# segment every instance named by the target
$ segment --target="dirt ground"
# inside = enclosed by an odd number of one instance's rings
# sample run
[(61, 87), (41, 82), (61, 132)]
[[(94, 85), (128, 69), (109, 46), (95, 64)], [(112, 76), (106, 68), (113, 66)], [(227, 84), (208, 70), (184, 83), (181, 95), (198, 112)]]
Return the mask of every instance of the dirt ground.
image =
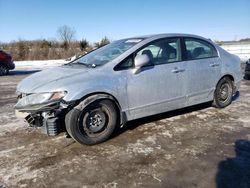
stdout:
[(56, 137), (49, 137), (40, 133), (40, 130), (31, 128), (22, 120), (15, 118), (13, 107), (16, 101), (15, 88), (18, 82), (29, 74), (14, 72), (11, 76), (0, 77), (0, 187), (90, 187), (167, 187), (173, 188), (186, 187), (212, 188), (237, 187), (250, 187), (250, 81), (243, 80), (240, 90), (240, 96), (229, 107), (222, 109), (216, 109), (206, 104), (167, 113), (131, 122), (126, 126), (110, 140), (102, 144), (94, 146), (83, 146), (62, 134)]

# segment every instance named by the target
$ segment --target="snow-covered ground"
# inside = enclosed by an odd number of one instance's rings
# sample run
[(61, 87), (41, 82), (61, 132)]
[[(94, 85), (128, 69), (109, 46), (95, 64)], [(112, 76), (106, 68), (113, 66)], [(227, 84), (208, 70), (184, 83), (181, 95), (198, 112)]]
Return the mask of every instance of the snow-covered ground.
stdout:
[(16, 67), (15, 70), (16, 71), (35, 70), (40, 70), (48, 68), (50, 68), (62, 65), (69, 62), (70, 61), (62, 60), (43, 60), (27, 61), (16, 61), (14, 62)]

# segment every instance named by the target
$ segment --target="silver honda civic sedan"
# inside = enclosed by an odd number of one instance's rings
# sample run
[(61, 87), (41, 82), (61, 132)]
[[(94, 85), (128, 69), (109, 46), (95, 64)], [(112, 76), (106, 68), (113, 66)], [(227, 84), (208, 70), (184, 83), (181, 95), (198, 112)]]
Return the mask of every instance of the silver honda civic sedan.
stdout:
[(228, 106), (232, 101), (233, 95), (238, 91), (242, 77), (239, 58), (227, 52), (211, 41), (200, 36), (185, 34), (161, 34), (129, 38), (115, 41), (101, 48), (95, 50), (65, 65), (36, 73), (22, 80), (17, 87), (18, 102), (15, 106), (17, 116), (23, 116), (32, 127), (41, 127), (44, 132), (51, 136), (56, 135), (63, 131), (67, 132), (73, 139), (82, 144), (93, 145), (107, 140), (117, 128), (132, 120), (189, 106), (211, 101), (214, 106), (220, 108)]

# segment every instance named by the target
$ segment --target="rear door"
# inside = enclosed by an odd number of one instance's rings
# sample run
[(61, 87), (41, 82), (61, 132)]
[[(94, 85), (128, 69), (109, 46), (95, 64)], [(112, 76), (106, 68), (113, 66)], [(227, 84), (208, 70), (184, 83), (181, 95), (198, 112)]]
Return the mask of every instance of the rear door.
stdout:
[(204, 40), (193, 38), (185, 38), (183, 39), (185, 51), (185, 57), (187, 65), (186, 71), (187, 77), (187, 105), (196, 104), (208, 101), (213, 99), (213, 94), (220, 75), (221, 67), (221, 63), (216, 50), (214, 46), (210, 43)]

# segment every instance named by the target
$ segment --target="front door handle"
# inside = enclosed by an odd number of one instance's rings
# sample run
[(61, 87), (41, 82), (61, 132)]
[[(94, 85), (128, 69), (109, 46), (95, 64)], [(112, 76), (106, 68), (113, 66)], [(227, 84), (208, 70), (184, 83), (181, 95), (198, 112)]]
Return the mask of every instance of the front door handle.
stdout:
[(170, 72), (175, 73), (184, 72), (186, 70), (184, 69), (175, 68)]
[(213, 67), (219, 66), (219, 63), (212, 63), (208, 66)]

